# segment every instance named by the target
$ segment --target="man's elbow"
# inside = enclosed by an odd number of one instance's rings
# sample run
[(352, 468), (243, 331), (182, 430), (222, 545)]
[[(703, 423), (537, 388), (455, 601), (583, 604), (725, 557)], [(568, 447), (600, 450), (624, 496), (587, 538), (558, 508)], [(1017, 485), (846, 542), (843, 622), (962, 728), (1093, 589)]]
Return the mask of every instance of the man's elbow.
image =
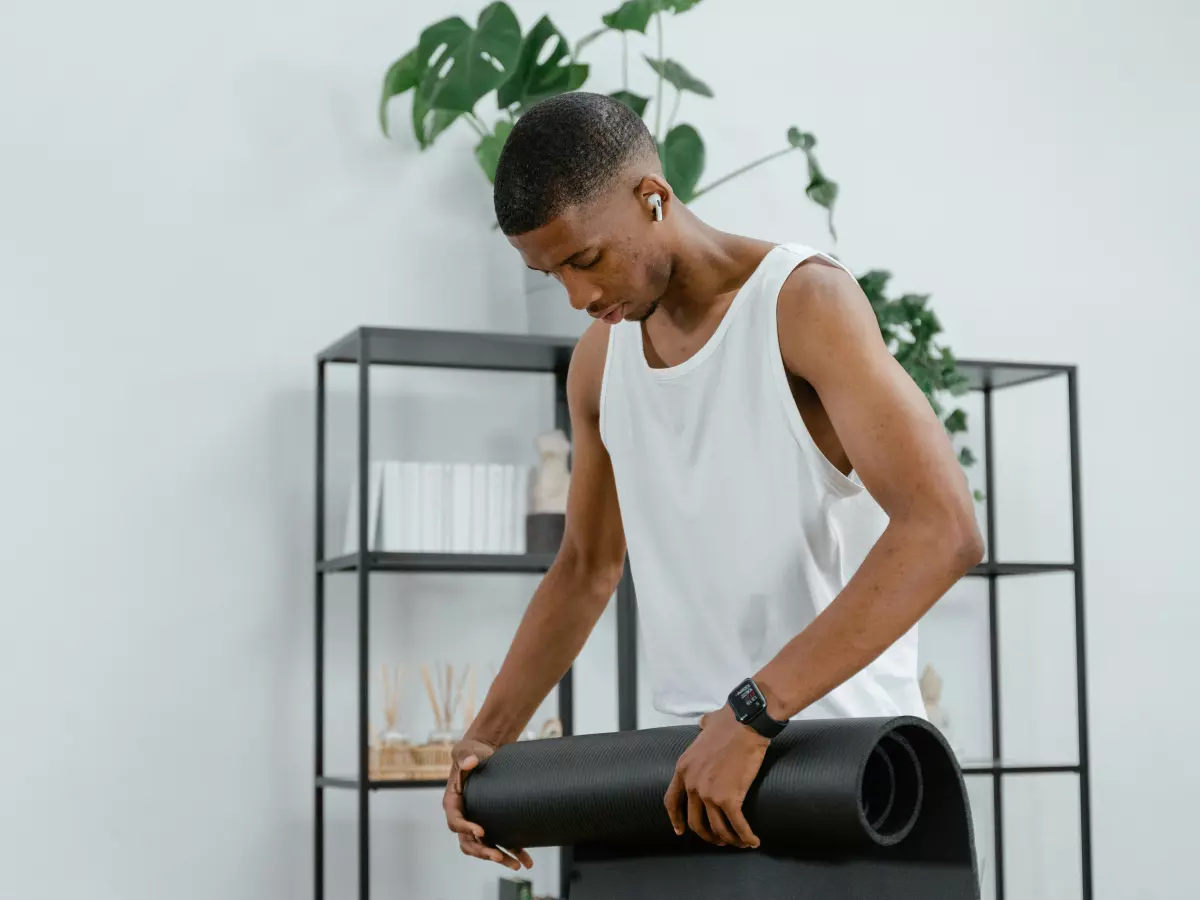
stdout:
[(947, 516), (943, 527), (948, 555), (955, 573), (960, 576), (979, 564), (983, 560), (985, 552), (985, 543), (972, 508)]

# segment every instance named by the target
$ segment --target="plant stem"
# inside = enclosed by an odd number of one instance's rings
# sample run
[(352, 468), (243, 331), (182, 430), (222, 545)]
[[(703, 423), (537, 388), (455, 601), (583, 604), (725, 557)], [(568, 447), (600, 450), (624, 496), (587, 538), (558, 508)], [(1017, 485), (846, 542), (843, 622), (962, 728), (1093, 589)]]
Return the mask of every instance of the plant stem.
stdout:
[(470, 112), (464, 114), (464, 118), (479, 135), (481, 137), (486, 137), (490, 133), (474, 113)]
[(663, 50), (662, 13), (656, 12), (655, 17), (658, 47), (659, 70), (657, 85), (657, 98), (655, 106), (656, 111), (655, 128), (655, 139), (657, 143), (661, 138), (661, 120), (663, 85), (664, 78), (662, 72), (665, 65)]
[(678, 112), (682, 96), (682, 90), (677, 89), (676, 94), (675, 102), (673, 106), (671, 114), (668, 120), (667, 129), (668, 135), (671, 131)]
[(792, 152), (797, 148), (790, 146), (767, 155), (744, 166), (720, 178), (708, 185), (695, 191), (692, 196), (693, 201), (703, 194), (724, 183), (756, 167), (774, 159)]

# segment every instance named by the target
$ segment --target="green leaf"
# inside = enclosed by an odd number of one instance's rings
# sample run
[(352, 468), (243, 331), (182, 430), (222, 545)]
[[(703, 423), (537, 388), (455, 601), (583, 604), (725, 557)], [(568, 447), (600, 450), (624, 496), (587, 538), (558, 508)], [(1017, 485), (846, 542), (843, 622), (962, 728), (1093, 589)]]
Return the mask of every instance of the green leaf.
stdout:
[(978, 502), (983, 502), (986, 498), (984, 492), (976, 488), (973, 492), (974, 499)]
[(495, 173), (500, 155), (506, 140), (513, 127), (513, 123), (507, 119), (502, 119), (497, 122), (494, 133), (483, 137), (475, 149), (476, 158), (490, 182), (494, 182)]
[(673, 11), (676, 15), (685, 12), (697, 5), (701, 0), (655, 0), (657, 6), (662, 9)]
[(806, 151), (812, 149), (816, 142), (815, 136), (810, 133), (802, 132), (796, 127), (792, 126), (787, 133), (788, 141), (792, 146)]
[(618, 9), (603, 16), (601, 20), (608, 28), (621, 31), (632, 31), (644, 34), (653, 13), (658, 10), (659, 6), (654, 0), (627, 0)]
[(412, 115), (412, 121), (414, 132), (421, 149), (426, 149), (455, 121), (463, 114), (459, 112), (443, 110), (430, 110), (419, 95), (414, 95)]
[(976, 461), (976, 458), (970, 449), (971, 448), (964, 447), (960, 450), (959, 457), (960, 464), (964, 466), (964, 467), (973, 465)]
[(381, 129), (385, 135), (389, 135), (388, 108), (389, 101), (394, 97), (400, 95), (417, 86), (419, 82), (421, 70), (419, 63), (418, 48), (414, 48), (391, 65), (386, 73), (383, 81), (378, 112)]
[(520, 53), (522, 41), (520, 27), (515, 15), (505, 2), (493, 2), (483, 9), (474, 30), (455, 17), (432, 26), (422, 34), (419, 45), (420, 57), (425, 63), (417, 92), (427, 109), (463, 112), (471, 112), (478, 101), (505, 82), (511, 75)]
[(558, 30), (547, 16), (543, 16), (523, 40), (518, 58), (510, 76), (500, 87), (497, 94), (498, 105), (504, 110), (516, 105), (521, 113), (539, 101), (558, 94), (576, 89), (584, 83), (588, 74), (588, 65), (572, 63), (567, 39)]
[(649, 102), (649, 98), (638, 95), (628, 91), (620, 90), (609, 95), (628, 106), (640, 116), (643, 116), (646, 108)]
[(663, 60), (657, 60), (645, 55), (643, 56), (654, 71), (680, 91), (687, 91), (708, 97), (713, 97), (713, 92), (705, 83), (696, 78), (681, 64), (671, 59)]
[(966, 415), (962, 409), (957, 409), (945, 419), (944, 424), (947, 431), (951, 434), (964, 432), (967, 430)]
[(838, 195), (838, 185), (834, 182), (828, 180), (819, 172), (815, 172), (810, 175), (810, 182), (806, 189), (806, 193), (812, 201), (826, 209), (831, 211)]
[(705, 160), (705, 149), (702, 139), (693, 126), (682, 124), (674, 127), (666, 136), (659, 149), (665, 178), (681, 201), (685, 204), (691, 200), (703, 171)]

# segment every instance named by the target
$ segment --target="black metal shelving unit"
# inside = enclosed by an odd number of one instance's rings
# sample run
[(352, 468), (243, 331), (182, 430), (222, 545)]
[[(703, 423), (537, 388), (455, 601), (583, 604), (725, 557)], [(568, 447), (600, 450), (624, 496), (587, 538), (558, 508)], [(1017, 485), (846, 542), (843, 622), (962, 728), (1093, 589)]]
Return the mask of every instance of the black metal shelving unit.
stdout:
[[(988, 579), (993, 762), (962, 766), (965, 776), (992, 777), (997, 900), (1004, 898), (1002, 785), (1005, 775), (1072, 774), (1079, 778), (1082, 884), (1084, 900), (1092, 900), (1091, 832), (1078, 425), (1077, 378), (1075, 366), (963, 360), (958, 365), (983, 397), (987, 507), (986, 538), (990, 560), (974, 568), (969, 576)], [(381, 781), (368, 778), (368, 643), (370, 623), (370, 576), (373, 572), (512, 573), (545, 573), (553, 555), (386, 553), (367, 549), (370, 367), (399, 366), (545, 373), (553, 376), (556, 426), (571, 434), (566, 397), (566, 373), (575, 342), (569, 339), (496, 333), (364, 327), (352, 331), (317, 355), (316, 404), (314, 739), (314, 893), (317, 900), (324, 899), (324, 793), (332, 789), (356, 791), (358, 798), (358, 893), (360, 900), (370, 898), (370, 794), (380, 790), (444, 788), (443, 781)], [(1051, 572), (1074, 572), (1075, 643), (1078, 723), (1078, 762), (1069, 764), (1006, 765), (1001, 734), (997, 589), (998, 579)], [(1068, 391), (1074, 560), (1061, 563), (999, 562), (996, 552), (992, 395), (997, 390), (1052, 377), (1066, 377)], [(357, 776), (331, 776), (324, 771), (324, 711), (325, 577), (347, 572), (357, 579)], [(358, 399), (357, 453), (359, 552), (325, 558), (326, 369), (332, 363), (357, 367)], [(618, 729), (637, 729), (637, 617), (633, 580), (628, 564), (616, 594)], [(565, 734), (573, 733), (572, 670), (558, 683), (558, 707)], [(572, 867), (571, 848), (560, 850), (560, 898), (568, 898)]]

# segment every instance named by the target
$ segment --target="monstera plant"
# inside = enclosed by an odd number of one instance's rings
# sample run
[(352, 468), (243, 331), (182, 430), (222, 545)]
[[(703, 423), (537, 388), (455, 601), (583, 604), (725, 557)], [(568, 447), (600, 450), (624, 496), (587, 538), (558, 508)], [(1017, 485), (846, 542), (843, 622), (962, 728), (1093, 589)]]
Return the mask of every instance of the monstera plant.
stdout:
[[(585, 86), (591, 69), (583, 54), (611, 42), (621, 53), (622, 87), (610, 94), (644, 118), (658, 145), (665, 177), (680, 200), (688, 205), (753, 168), (795, 152), (805, 159), (806, 196), (825, 211), (831, 237), (836, 241), (834, 211), (839, 185), (825, 176), (815, 156), (816, 136), (792, 124), (778, 147), (732, 171), (705, 183), (706, 147), (696, 127), (678, 119), (685, 96), (714, 99), (713, 89), (681, 62), (664, 54), (664, 19), (688, 12), (702, 0), (628, 0), (600, 18), (600, 25), (572, 45), (545, 14), (525, 33), (512, 9), (504, 2), (492, 2), (481, 11), (474, 26), (454, 15), (426, 27), (415, 46), (385, 71), (379, 102), (379, 123), (385, 135), (391, 132), (391, 100), (411, 91), (411, 128), (420, 150), (429, 149), (445, 131), (460, 122), (476, 132), (475, 157), (487, 180), (492, 181), (505, 139), (522, 113), (543, 99)], [(857, 277), (872, 306), (890, 351), (924, 392), (951, 436), (966, 429), (966, 416), (960, 409), (946, 413), (938, 395), (961, 395), (969, 387), (950, 350), (936, 342), (942, 328), (924, 295), (907, 294), (890, 300), (885, 293), (890, 273), (873, 269)], [(630, 79), (631, 41), (645, 48), (636, 64), (652, 80), (652, 94), (639, 94)], [(975, 461), (965, 447), (959, 457), (964, 467)], [(482, 103), (494, 93), (494, 102)]]

